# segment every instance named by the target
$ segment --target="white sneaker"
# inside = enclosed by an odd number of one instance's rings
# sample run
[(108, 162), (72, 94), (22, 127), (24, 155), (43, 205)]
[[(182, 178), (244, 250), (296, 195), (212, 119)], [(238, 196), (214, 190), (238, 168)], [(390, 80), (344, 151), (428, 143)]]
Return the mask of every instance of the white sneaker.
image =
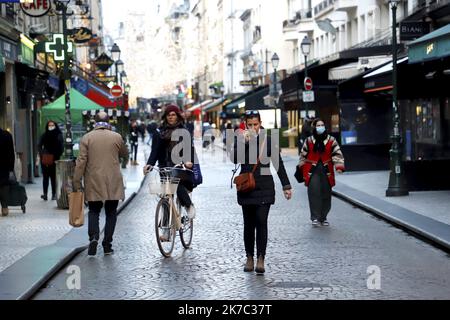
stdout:
[(190, 207), (186, 209), (187, 211), (188, 216), (190, 219), (194, 219), (196, 214), (196, 212), (195, 208), (193, 204), (192, 203)]

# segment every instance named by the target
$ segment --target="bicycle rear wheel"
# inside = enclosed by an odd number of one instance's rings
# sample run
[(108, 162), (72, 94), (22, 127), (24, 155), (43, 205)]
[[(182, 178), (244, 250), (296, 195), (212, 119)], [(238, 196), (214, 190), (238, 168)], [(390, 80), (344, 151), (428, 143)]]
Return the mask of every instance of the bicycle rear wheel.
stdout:
[(193, 220), (188, 217), (186, 210), (184, 210), (179, 202), (177, 202), (178, 211), (181, 216), (181, 226), (179, 230), (180, 239), (182, 244), (185, 249), (189, 248), (191, 244), (193, 236)]
[(170, 205), (168, 199), (162, 198), (159, 202), (156, 209), (155, 220), (155, 229), (156, 239), (159, 249), (161, 253), (164, 257), (170, 257), (174, 247), (175, 239), (175, 222), (170, 216)]

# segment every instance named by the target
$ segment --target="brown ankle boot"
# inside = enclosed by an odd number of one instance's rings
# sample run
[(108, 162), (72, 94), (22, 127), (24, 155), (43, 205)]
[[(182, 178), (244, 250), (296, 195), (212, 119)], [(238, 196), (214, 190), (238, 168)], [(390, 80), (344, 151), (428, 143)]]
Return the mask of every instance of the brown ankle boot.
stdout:
[(264, 263), (264, 256), (258, 256), (257, 262), (255, 270), (256, 273), (261, 273), (261, 274), (265, 272)]
[(2, 216), (8, 216), (9, 212), (8, 208), (2, 208)]
[(254, 270), (254, 261), (253, 256), (247, 256), (247, 260), (244, 268), (244, 272), (250, 272)]

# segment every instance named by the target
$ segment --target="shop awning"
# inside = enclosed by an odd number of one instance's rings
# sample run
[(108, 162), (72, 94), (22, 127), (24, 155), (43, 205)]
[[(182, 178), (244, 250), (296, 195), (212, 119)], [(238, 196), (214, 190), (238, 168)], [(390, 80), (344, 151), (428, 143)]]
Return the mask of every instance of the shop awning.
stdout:
[(450, 56), (450, 24), (449, 24), (413, 41), (409, 45), (409, 52), (408, 50), (409, 62), (410, 64), (442, 58)]
[(329, 73), (328, 76), (329, 80), (343, 80), (348, 79), (361, 73), (361, 70), (358, 69), (358, 62), (354, 62), (344, 65), (329, 69)]
[(93, 82), (78, 76), (72, 79), (72, 86), (79, 92), (84, 95), (89, 99), (106, 108), (111, 107), (118, 107), (118, 102), (119, 100), (121, 105), (122, 98), (115, 99), (107, 90), (107, 88), (102, 88), (98, 85), (94, 84)]
[[(388, 63), (365, 75), (364, 76), (363, 78), (368, 78), (381, 74), (388, 72), (392, 72), (393, 66), (393, 65), (392, 61)], [(408, 60), (408, 57), (404, 57), (397, 60), (397, 64), (403, 63), (404, 62)]]
[[(364, 85), (364, 93), (368, 93), (389, 90), (393, 89), (392, 81), (392, 77), (393, 61), (387, 63), (364, 75), (363, 78), (365, 82)], [(404, 57), (397, 60), (397, 65), (408, 62), (408, 57)]]
[(222, 107), (227, 101), (231, 101), (230, 99), (226, 99), (225, 97), (218, 99), (210, 103), (203, 108), (203, 111), (206, 112), (218, 111), (222, 111)]
[[(102, 106), (87, 98), (82, 94), (76, 90), (72, 88), (70, 91), (70, 95), (71, 107), (70, 106), (71, 113), (72, 123), (77, 124), (82, 122), (82, 112), (86, 110), (99, 109), (103, 110)], [(53, 102), (41, 108), (41, 125), (45, 125), (46, 122), (50, 120), (54, 121), (58, 123), (65, 123), (65, 96), (64, 94)]]
[(253, 93), (245, 98), (245, 109), (248, 110), (257, 110), (268, 109), (272, 107), (270, 107), (265, 105), (264, 101), (264, 97), (268, 95), (269, 95), (269, 86), (267, 86)]
[(211, 102), (213, 100), (207, 100), (205, 101), (204, 101), (193, 106), (188, 109), (187, 110), (187, 111), (192, 112), (200, 108), (202, 108)]

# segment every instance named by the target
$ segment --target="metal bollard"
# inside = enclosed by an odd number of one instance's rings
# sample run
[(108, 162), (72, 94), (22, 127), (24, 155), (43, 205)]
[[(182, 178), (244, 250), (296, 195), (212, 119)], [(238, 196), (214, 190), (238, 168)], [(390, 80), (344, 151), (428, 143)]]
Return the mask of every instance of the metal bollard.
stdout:
[(69, 201), (68, 196), (73, 190), (73, 178), (75, 166), (75, 160), (60, 160), (56, 162), (56, 185), (57, 207), (61, 209), (69, 209)]

